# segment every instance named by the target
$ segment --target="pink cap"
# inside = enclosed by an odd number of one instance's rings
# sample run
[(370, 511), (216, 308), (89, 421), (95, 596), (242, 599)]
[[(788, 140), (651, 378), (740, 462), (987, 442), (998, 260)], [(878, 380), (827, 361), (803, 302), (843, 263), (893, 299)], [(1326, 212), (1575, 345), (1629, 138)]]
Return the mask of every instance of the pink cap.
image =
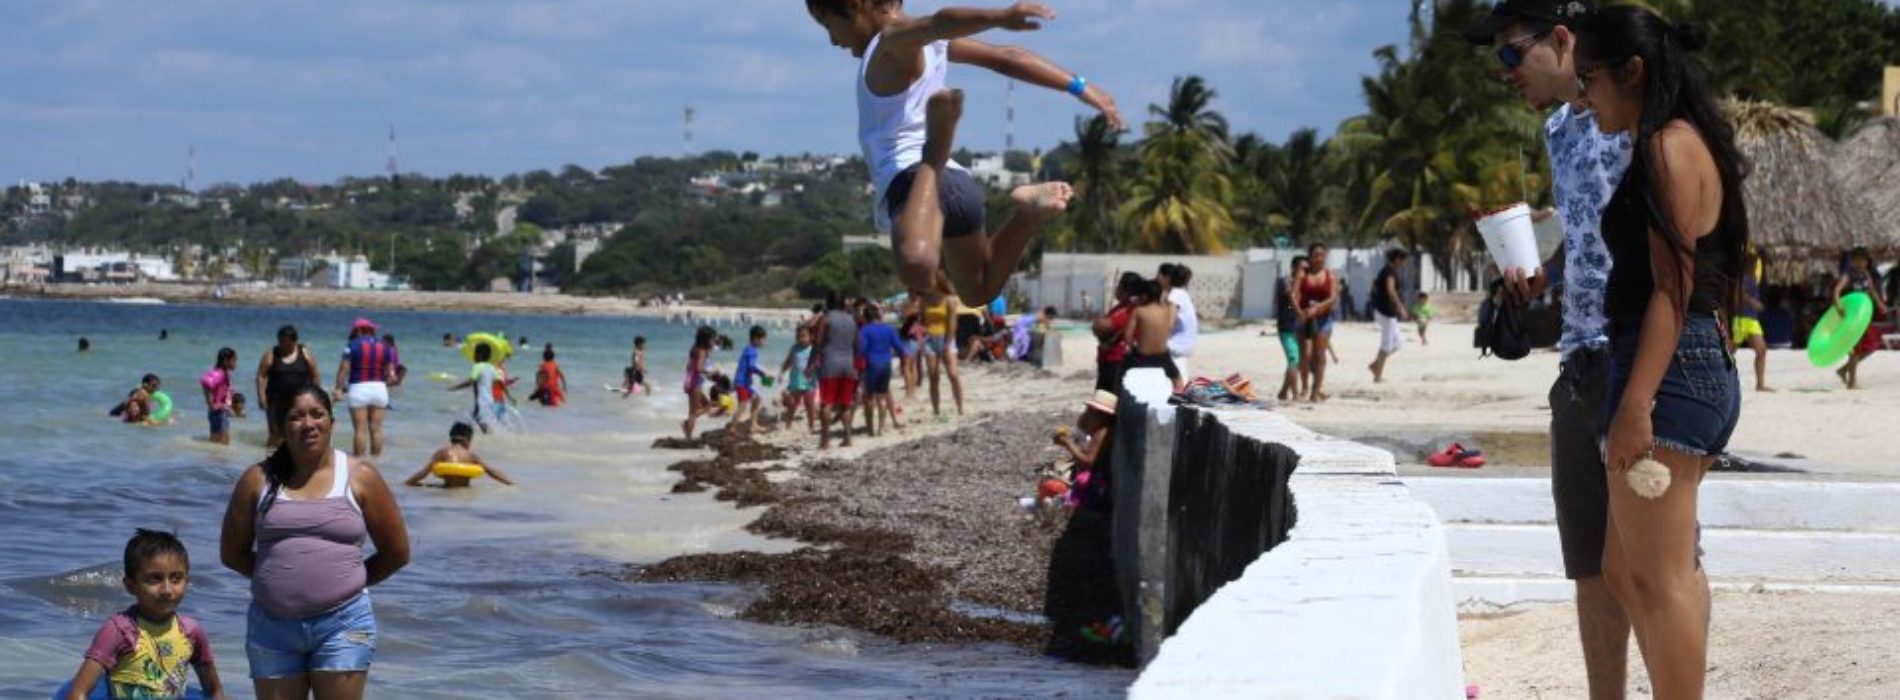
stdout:
[(356, 330), (367, 329), (373, 331), (377, 328), (375, 324), (366, 318), (359, 317), (352, 323), (352, 331)]

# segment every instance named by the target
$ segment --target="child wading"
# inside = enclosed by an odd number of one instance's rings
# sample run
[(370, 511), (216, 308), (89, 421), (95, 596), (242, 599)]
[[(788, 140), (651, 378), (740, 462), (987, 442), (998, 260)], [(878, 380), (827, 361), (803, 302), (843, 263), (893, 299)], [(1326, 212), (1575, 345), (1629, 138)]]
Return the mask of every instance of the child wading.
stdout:
[[(484, 474), (503, 484), (512, 486), (516, 483), (503, 472), (486, 462), (471, 449), (475, 429), (466, 422), (458, 422), (452, 426), (449, 432), (449, 443), (435, 451), (424, 466), (405, 481), (406, 486), (424, 486), (426, 481), (439, 463), (473, 465), (481, 467)], [(443, 474), (441, 488), (464, 488), (471, 485), (472, 477)]]
[(1119, 132), (1125, 124), (1110, 94), (1028, 50), (992, 46), (968, 37), (993, 29), (1028, 32), (1055, 18), (1054, 10), (1038, 3), (1019, 3), (1004, 9), (946, 8), (924, 18), (905, 15), (901, 0), (806, 0), (809, 13), (827, 30), (831, 43), (860, 59), (856, 83), (860, 140), (877, 194), (873, 211), (880, 231), (892, 232), (899, 277), (915, 297), (935, 292), (933, 277), (941, 264), (948, 270), (964, 303), (977, 307), (998, 296), (1029, 243), (1047, 219), (1064, 211), (1073, 192), (1067, 183), (1055, 182), (1019, 187), (1011, 193), (1017, 211), (992, 237), (985, 230), (983, 192), (963, 167), (950, 160), (956, 126), (962, 112), (962, 92), (947, 88), (947, 67), (952, 62), (979, 66), (1025, 83), (1068, 92), (1101, 112), (1109, 125)]
[(215, 666), (211, 647), (201, 625), (176, 611), (189, 586), (190, 564), (185, 546), (172, 534), (141, 529), (126, 544), (123, 557), (125, 590), (135, 598), (136, 604), (109, 617), (94, 637), (63, 699), (78, 700), (88, 697), (101, 678), (108, 682), (108, 696), (115, 698), (184, 698), (190, 670), (195, 672), (205, 696), (221, 700), (225, 697)]

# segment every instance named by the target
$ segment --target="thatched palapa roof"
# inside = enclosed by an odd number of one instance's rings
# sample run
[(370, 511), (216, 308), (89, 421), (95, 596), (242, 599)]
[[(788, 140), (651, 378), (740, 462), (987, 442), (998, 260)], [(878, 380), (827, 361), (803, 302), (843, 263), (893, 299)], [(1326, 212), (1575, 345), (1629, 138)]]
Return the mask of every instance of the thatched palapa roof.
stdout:
[(1874, 218), (1866, 201), (1858, 194), (1859, 186), (1848, 183), (1835, 169), (1838, 147), (1815, 127), (1806, 113), (1777, 105), (1754, 102), (1737, 102), (1727, 105), (1736, 130), (1736, 143), (1752, 167), (1743, 187), (1748, 206), (1751, 239), (1771, 262), (1766, 277), (1772, 282), (1804, 281), (1809, 272), (1831, 270), (1842, 251), (1873, 243)]
[(1840, 145), (1841, 157), (1834, 160), (1837, 174), (1859, 193), (1870, 209), (1875, 227), (1869, 246), (1886, 249), (1890, 252), (1900, 251), (1900, 118), (1885, 117), (1869, 121)]

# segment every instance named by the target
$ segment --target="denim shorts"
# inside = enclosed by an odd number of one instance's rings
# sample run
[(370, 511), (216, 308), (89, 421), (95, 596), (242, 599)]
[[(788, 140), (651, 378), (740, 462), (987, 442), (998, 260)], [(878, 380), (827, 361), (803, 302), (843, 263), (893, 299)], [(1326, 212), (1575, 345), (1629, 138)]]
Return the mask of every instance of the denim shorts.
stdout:
[(272, 616), (254, 601), (250, 606), (247, 618), (246, 650), (253, 679), (268, 679), (292, 677), (315, 672), (366, 672), (370, 667), (376, 644), (376, 624), (368, 591), (364, 591), (348, 602), (327, 612), (301, 619), (285, 619)]
[[(1740, 417), (1740, 384), (1733, 358), (1728, 351), (1728, 339), (1714, 313), (1692, 313), (1685, 323), (1668, 368), (1656, 392), (1652, 414), (1652, 429), (1656, 447), (1691, 456), (1709, 457), (1723, 455)], [(1640, 334), (1640, 320), (1620, 319), (1611, 321), (1612, 360), (1610, 382), (1604, 406), (1605, 418), (1602, 429), (1608, 433), (1633, 367)]]
[(209, 432), (213, 435), (219, 435), (227, 433), (229, 430), (230, 414), (228, 409), (212, 409), (207, 411), (207, 417), (209, 424)]

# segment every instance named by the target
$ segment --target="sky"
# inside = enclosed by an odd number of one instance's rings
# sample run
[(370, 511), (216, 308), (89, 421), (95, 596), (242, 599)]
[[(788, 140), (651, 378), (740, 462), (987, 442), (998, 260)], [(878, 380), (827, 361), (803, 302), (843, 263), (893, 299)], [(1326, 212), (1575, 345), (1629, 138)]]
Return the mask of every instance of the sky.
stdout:
[[(0, 47), (8, 87), (0, 91), (0, 183), (67, 178), (178, 183), (195, 148), (197, 187), (291, 177), (311, 183), (384, 173), (389, 131), (395, 129), (400, 170), (438, 176), (459, 172), (495, 175), (576, 164), (595, 169), (645, 156), (683, 153), (683, 108), (695, 107), (694, 150), (756, 151), (765, 154), (856, 154), (855, 59), (834, 47), (798, 0), (330, 0), (318, 3), (226, 0), (7, 0)], [(1053, 0), (1060, 17), (1036, 33), (984, 35), (984, 40), (1027, 46), (1112, 92), (1130, 119), (1143, 119), (1149, 104), (1164, 102), (1172, 79), (1192, 73), (1207, 77), (1236, 133), (1255, 132), (1276, 142), (1303, 125), (1327, 132), (1362, 109), (1359, 77), (1374, 70), (1373, 49), (1406, 38), (1406, 2), (1387, 0)], [(981, 152), (1004, 145), (1005, 80), (978, 68), (954, 66), (949, 80), (969, 93), (959, 144)], [(1065, 94), (1017, 85), (1016, 145), (1047, 148), (1073, 136), (1074, 119), (1090, 110)], [(910, 0), (911, 13), (933, 11), (938, 2)]]

